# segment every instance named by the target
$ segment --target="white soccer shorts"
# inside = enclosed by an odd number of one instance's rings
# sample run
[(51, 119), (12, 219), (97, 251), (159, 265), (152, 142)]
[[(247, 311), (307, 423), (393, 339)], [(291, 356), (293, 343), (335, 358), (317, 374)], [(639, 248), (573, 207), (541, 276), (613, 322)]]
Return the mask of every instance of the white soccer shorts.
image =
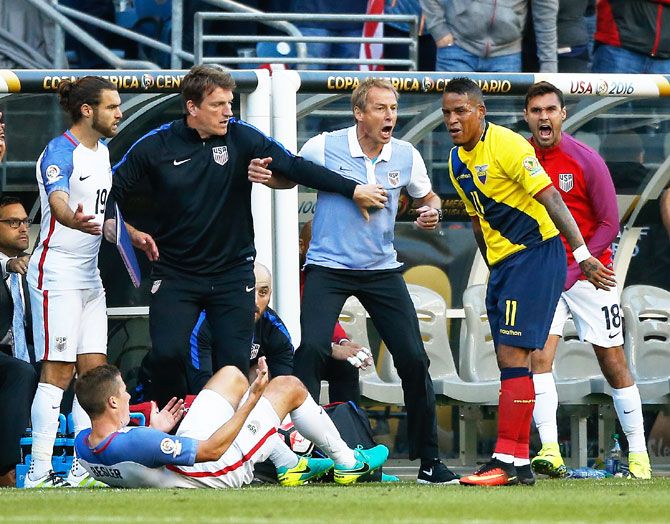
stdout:
[[(280, 422), (278, 416), (267, 399), (261, 398), (249, 415), (230, 448), (216, 461), (198, 463), (190, 467), (179, 466), (170, 469), (182, 475), (195, 484), (202, 484), (212, 488), (239, 487), (252, 482), (254, 464), (266, 460), (276, 444), (276, 428)], [(197, 396), (177, 431), (177, 435), (203, 440), (207, 439), (226, 422), (229, 417), (222, 414), (230, 414), (229, 404), (224, 398), (213, 390), (203, 389)]]
[(94, 353), (107, 354), (107, 329), (106, 296), (103, 288), (75, 290), (39, 290), (30, 286), (30, 296), (32, 312), (34, 343), (37, 360), (68, 362), (75, 363), (77, 355)]
[(589, 282), (585, 280), (578, 280), (570, 289), (562, 293), (556, 309), (549, 334), (562, 336), (565, 323), (571, 313), (580, 340), (605, 348), (613, 347), (622, 345), (624, 341), (623, 332), (623, 315), (620, 307), (618, 286), (611, 288), (607, 291), (597, 289)]

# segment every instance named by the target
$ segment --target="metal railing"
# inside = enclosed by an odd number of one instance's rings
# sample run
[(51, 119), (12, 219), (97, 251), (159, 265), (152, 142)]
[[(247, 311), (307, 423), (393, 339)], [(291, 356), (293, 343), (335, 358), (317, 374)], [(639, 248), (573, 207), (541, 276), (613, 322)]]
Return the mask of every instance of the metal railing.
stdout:
[[(55, 23), (54, 68), (65, 68), (67, 63), (64, 42), (66, 32), (115, 69), (158, 69), (157, 65), (151, 61), (126, 59), (119, 56), (76, 23), (80, 22), (169, 55), (171, 69), (180, 69), (183, 63), (257, 64), (274, 63), (309, 65), (351, 65), (354, 70), (360, 65), (374, 65), (400, 67), (416, 70), (418, 62), (418, 17), (407, 15), (331, 15), (280, 13), (266, 13), (231, 0), (202, 0), (208, 4), (230, 12), (198, 12), (194, 18), (194, 53), (183, 50), (184, 22), (184, 0), (172, 0), (172, 28), (170, 45), (155, 39), (68, 7), (58, 4), (57, 0), (25, 0), (32, 6)], [(293, 22), (312, 22), (351, 23), (352, 21), (362, 23), (369, 21), (407, 23), (410, 34), (406, 37), (368, 37), (304, 36)], [(314, 57), (308, 56), (307, 44), (315, 42), (341, 44), (393, 44), (406, 45), (408, 49), (408, 59), (345, 59)], [(286, 42), (294, 47), (294, 57), (219, 56), (205, 56), (204, 47), (205, 42), (249, 43), (256, 44), (262, 42)], [(281, 35), (226, 35), (204, 34), (204, 21), (251, 21), (261, 23), (278, 31)]]
[[(194, 63), (245, 64), (256, 64), (273, 63), (309, 65), (349, 65), (353, 66), (366, 65), (395, 66), (406, 67), (410, 70), (418, 70), (418, 17), (410, 15), (370, 15), (358, 14), (334, 15), (279, 13), (263, 13), (255, 10), (251, 13), (224, 13), (204, 12), (196, 13), (194, 20)], [(358, 22), (362, 24), (369, 21), (407, 23), (410, 29), (408, 37), (346, 37), (324, 36), (304, 36), (299, 32), (290, 36), (264, 35), (223, 35), (205, 34), (204, 29), (204, 21), (254, 21), (264, 23), (279, 22), (326, 22), (345, 23)], [(369, 59), (351, 58), (347, 59), (306, 56), (306, 43), (324, 43), (381, 44), (393, 44), (408, 45), (408, 59)], [(204, 56), (204, 46), (205, 42), (239, 42), (243, 43), (276, 42), (284, 42), (296, 45), (296, 57), (281, 56), (273, 57), (240, 57)]]
[[(107, 62), (116, 69), (158, 69), (157, 65), (149, 61), (124, 59), (118, 56), (112, 51), (89, 34), (78, 25), (72, 22), (63, 12), (70, 14), (74, 13), (81, 19), (93, 25), (113, 32), (120, 35), (126, 31), (132, 35), (123, 34), (122, 36), (131, 37), (136, 40), (141, 37), (146, 38), (141, 35), (93, 17), (46, 0), (25, 0), (37, 9), (45, 16), (54, 21), (56, 25), (55, 52), (55, 68), (65, 68), (66, 62), (63, 31), (69, 34)], [(152, 41), (157, 44), (160, 42)]]

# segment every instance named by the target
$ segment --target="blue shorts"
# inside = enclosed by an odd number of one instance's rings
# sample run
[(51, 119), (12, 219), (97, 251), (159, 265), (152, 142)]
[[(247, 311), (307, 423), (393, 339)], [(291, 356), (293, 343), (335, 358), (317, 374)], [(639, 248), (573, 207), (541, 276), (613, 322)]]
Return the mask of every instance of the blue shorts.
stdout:
[(500, 344), (529, 349), (542, 349), (546, 341), (557, 304), (564, 286), (567, 268), (565, 249), (560, 237), (557, 236), (538, 245), (513, 254), (491, 268), (486, 297), (487, 314), (496, 351)]

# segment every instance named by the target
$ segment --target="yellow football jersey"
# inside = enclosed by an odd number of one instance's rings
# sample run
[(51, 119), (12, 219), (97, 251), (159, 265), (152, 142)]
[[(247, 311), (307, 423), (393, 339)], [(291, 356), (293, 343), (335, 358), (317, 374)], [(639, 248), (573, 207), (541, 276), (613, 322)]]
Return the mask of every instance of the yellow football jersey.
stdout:
[(450, 151), (449, 168), (452, 182), (464, 203), (469, 215), (479, 217), (487, 250), (488, 265), (494, 265), (512, 254), (558, 235), (558, 231), (543, 205), (532, 197), (553, 183), (540, 164), (530, 143), (520, 135), (504, 127), (487, 122), (485, 132), (476, 146), (470, 152), (456, 146)]

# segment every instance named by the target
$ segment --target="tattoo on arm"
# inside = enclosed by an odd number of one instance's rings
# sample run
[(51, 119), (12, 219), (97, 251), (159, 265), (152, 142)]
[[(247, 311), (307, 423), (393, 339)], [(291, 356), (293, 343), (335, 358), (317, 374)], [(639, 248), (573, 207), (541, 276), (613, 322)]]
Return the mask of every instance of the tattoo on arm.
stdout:
[(536, 200), (543, 204), (552, 220), (560, 232), (566, 239), (572, 250), (585, 243), (576, 223), (570, 212), (558, 192), (554, 187), (550, 187), (535, 196)]

